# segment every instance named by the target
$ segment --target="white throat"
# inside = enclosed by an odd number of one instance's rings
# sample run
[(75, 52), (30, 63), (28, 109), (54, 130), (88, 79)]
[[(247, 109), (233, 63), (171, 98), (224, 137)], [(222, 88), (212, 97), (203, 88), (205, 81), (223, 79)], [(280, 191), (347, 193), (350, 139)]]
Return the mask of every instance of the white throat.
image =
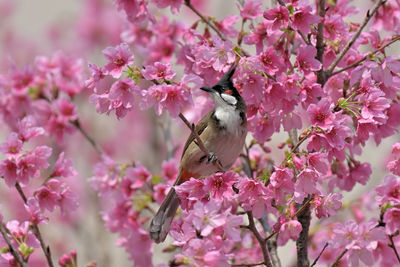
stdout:
[(233, 134), (237, 134), (239, 133), (240, 125), (242, 122), (242, 120), (240, 116), (240, 112), (237, 110), (235, 106), (234, 106), (224, 105), (226, 106), (222, 106), (216, 107), (214, 115), (216, 119), (218, 119), (219, 126), (226, 129), (229, 133)]

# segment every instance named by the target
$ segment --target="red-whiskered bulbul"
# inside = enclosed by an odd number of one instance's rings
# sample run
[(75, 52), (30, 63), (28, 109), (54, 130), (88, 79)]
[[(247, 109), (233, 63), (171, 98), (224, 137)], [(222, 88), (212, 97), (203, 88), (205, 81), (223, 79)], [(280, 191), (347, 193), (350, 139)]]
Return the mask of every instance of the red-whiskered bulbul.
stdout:
[[(199, 147), (196, 142), (193, 133), (189, 136), (184, 147), (180, 163), (178, 177), (173, 185), (179, 185), (193, 177), (198, 179), (208, 176), (219, 171), (218, 165), (210, 162), (218, 160), (224, 170), (228, 170), (234, 163), (242, 151), (247, 133), (246, 104), (231, 81), (236, 67), (232, 67), (221, 79), (217, 84), (211, 87), (201, 87), (201, 89), (209, 93), (215, 104), (215, 109), (211, 110), (206, 116), (202, 118), (193, 131), (197, 132), (204, 145), (211, 154), (207, 156)], [(157, 243), (164, 241), (170, 229), (171, 224), (179, 205), (179, 199), (173, 187), (172, 187), (160, 207), (152, 221), (150, 227), (150, 237)]]

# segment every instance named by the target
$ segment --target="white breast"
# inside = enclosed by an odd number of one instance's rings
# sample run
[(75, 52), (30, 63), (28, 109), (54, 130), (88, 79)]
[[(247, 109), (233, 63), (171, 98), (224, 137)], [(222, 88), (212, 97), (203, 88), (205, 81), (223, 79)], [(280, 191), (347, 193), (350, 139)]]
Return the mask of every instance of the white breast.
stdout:
[(237, 135), (239, 134), (238, 130), (242, 127), (239, 126), (242, 124), (242, 119), (240, 115), (240, 112), (233, 106), (226, 106), (228, 105), (221, 107), (216, 107), (215, 113), (214, 114), (215, 118), (219, 120), (219, 126), (226, 129), (230, 134), (234, 134)]

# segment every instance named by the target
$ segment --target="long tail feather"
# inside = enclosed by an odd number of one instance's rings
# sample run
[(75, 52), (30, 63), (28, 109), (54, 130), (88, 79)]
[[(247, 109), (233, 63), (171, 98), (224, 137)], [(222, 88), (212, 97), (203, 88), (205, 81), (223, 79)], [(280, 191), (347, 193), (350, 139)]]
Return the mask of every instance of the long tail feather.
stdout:
[(150, 237), (157, 243), (163, 242), (166, 238), (170, 229), (172, 221), (174, 217), (179, 206), (179, 200), (174, 188), (171, 188), (165, 199), (161, 205), (155, 216), (151, 222), (150, 229)]

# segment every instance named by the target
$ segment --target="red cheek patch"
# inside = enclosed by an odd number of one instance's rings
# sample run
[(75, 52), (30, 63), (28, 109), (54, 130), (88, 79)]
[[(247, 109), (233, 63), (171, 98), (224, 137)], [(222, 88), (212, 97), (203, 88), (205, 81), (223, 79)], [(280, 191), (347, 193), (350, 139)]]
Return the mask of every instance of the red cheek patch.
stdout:
[(224, 92), (225, 93), (231, 95), (232, 95), (232, 90), (229, 89)]

